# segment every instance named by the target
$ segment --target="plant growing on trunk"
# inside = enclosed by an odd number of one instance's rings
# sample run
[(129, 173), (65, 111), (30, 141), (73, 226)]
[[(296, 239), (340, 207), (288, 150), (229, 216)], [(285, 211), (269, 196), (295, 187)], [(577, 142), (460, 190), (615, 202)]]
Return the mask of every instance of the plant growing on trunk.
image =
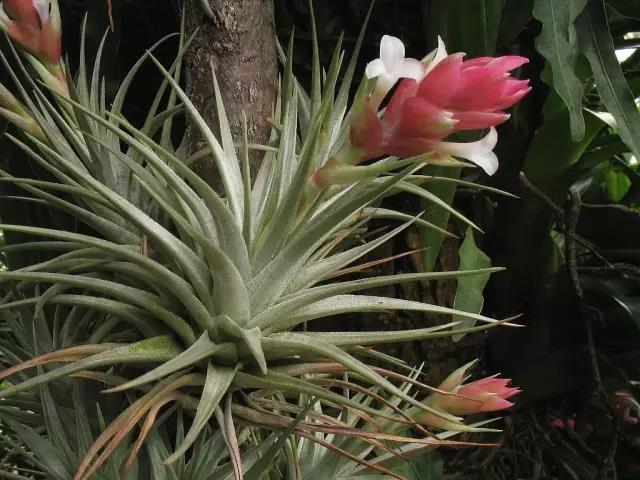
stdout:
[[(505, 398), (516, 392), (496, 379), (481, 384), (435, 389), (421, 384), (414, 370), (375, 349), (379, 345), (480, 331), (495, 326), (516, 324), (431, 304), (366, 294), (366, 289), (400, 283), (488, 274), (500, 268), (464, 271), (413, 273), (342, 279), (369, 266), (357, 260), (414, 224), (437, 229), (428, 219), (380, 207), (383, 198), (406, 190), (430, 200), (475, 227), (471, 222), (420, 186), (427, 178), (417, 173), (426, 164), (469, 166), (459, 158), (473, 160), (490, 172), (495, 171), (495, 130), (476, 143), (445, 142), (445, 137), (458, 130), (488, 128), (508, 118), (504, 111), (527, 92), (526, 83), (508, 76), (525, 59), (509, 57), (463, 61), (459, 53), (447, 56), (443, 45), (421, 62), (402, 60), (400, 40), (383, 38), (381, 55), (362, 80), (352, 107), (348, 102), (360, 40), (348, 65), (342, 69), (342, 48), (338, 44), (325, 76), (321, 76), (318, 56), (314, 54), (312, 87), (307, 93), (292, 73), (293, 41), (288, 45), (270, 145), (249, 145), (245, 128), (239, 144), (232, 137), (212, 67), (220, 134), (216, 137), (179, 84), (180, 61), (190, 41), (183, 37), (177, 60), (167, 69), (149, 51), (127, 76), (109, 106), (100, 79), (100, 49), (92, 72), (87, 71), (83, 49), (76, 81), (65, 72), (61, 60), (39, 50), (34, 39), (11, 33), (11, 26), (37, 20), (29, 6), (38, 11), (42, 32), (58, 10), (56, 0), (49, 3), (13, 2), (22, 9), (6, 9), (5, 27), (19, 50), (14, 59), (1, 58), (15, 80), (16, 97), (3, 88), (1, 113), (18, 127), (19, 135), (7, 135), (47, 176), (20, 179), (1, 171), (2, 181), (20, 186), (29, 194), (23, 200), (39, 202), (77, 219), (76, 230), (59, 230), (29, 225), (0, 225), (5, 232), (20, 232), (40, 238), (19, 247), (52, 251), (50, 260), (0, 274), (5, 293), (0, 309), (13, 336), (0, 347), (12, 366), (0, 374), (4, 382), (0, 396), (14, 415), (6, 424), (34, 451), (68, 448), (53, 464), (41, 463), (52, 478), (86, 479), (112, 471), (163, 472), (169, 478), (258, 478), (281, 453), (290, 460), (301, 454), (288, 433), (346, 456), (353, 474), (363, 470), (385, 473), (404, 447), (387, 447), (388, 440), (413, 447), (446, 444), (455, 431), (483, 431), (483, 427), (464, 424), (462, 414), (505, 408), (509, 402), (487, 401), (487, 397)], [(452, 315), (480, 324), (459, 329), (458, 321), (406, 331), (310, 331), (305, 326), (342, 313), (401, 310)], [(79, 382), (106, 386), (99, 404), (119, 397), (118, 409), (100, 407), (97, 438), (82, 413), (82, 439), (68, 440), (51, 392), (80, 392)], [(122, 114), (128, 87), (143, 61), (153, 61), (165, 79), (142, 127), (134, 127)], [(174, 117), (185, 112), (198, 127), (208, 147), (191, 155), (172, 143)], [(189, 168), (202, 155), (213, 155), (223, 189), (217, 193)], [(19, 428), (23, 416), (47, 419), (48, 440), (38, 439), (38, 430)], [(253, 148), (266, 152), (255, 182), (250, 182), (249, 151)], [(396, 219), (400, 224), (382, 233), (368, 230), (369, 221), (378, 218)], [(230, 452), (205, 461), (200, 455), (212, 442)], [(400, 77), (411, 77), (402, 81), (383, 114), (377, 113), (382, 100)], [(140, 466), (136, 456), (147, 440), (150, 464)], [(354, 438), (353, 443), (327, 440), (327, 434)], [(77, 411), (81, 407), (81, 392), (72, 397)], [(170, 429), (177, 429), (176, 441), (166, 441)], [(428, 427), (450, 431), (434, 437)], [(454, 96), (442, 98), (445, 82)], [(474, 87), (482, 94), (483, 102), (473, 98)], [(184, 454), (195, 445), (188, 463)], [(111, 412), (106, 423), (101, 411)], [(140, 421), (138, 435), (130, 436)]]

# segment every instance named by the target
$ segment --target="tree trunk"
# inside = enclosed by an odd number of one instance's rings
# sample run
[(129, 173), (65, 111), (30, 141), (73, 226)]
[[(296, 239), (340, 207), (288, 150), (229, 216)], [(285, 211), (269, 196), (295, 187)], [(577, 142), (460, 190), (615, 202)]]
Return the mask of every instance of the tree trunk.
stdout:
[[(270, 127), (266, 120), (274, 108), (277, 92), (277, 63), (272, 0), (185, 0), (186, 30), (188, 38), (197, 28), (197, 34), (186, 56), (186, 71), (187, 93), (212, 129), (218, 131), (212, 78), (210, 64), (214, 64), (232, 134), (236, 140), (240, 138), (242, 125), (242, 112), (246, 113), (249, 142), (263, 143), (268, 140)], [(195, 165), (195, 170), (211, 185), (218, 186), (218, 173), (211, 157), (206, 157)], [(188, 135), (191, 151), (196, 151), (206, 147), (195, 125), (188, 125)], [(259, 156), (252, 156), (252, 173), (256, 173)], [(209, 3), (211, 11), (206, 13), (202, 1)]]

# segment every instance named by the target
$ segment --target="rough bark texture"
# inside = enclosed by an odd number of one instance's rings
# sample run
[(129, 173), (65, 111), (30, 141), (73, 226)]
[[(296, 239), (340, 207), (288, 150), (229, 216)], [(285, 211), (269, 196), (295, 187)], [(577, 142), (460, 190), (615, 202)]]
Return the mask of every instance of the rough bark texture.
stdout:
[[(265, 142), (268, 138), (270, 128), (265, 119), (272, 113), (277, 93), (277, 63), (272, 0), (207, 0), (213, 14), (211, 19), (204, 11), (201, 0), (186, 0), (186, 28), (188, 36), (198, 28), (198, 32), (186, 57), (186, 77), (188, 94), (209, 125), (217, 132), (217, 123), (210, 63), (214, 63), (233, 137), (239, 139), (241, 134), (242, 112), (246, 112), (250, 142)], [(218, 174), (211, 158), (204, 158), (194, 168), (211, 185), (218, 186)], [(188, 131), (191, 150), (196, 152), (205, 146), (198, 131), (191, 124)], [(261, 157), (258, 155), (251, 159), (253, 167)], [(258, 168), (252, 168), (254, 175)]]

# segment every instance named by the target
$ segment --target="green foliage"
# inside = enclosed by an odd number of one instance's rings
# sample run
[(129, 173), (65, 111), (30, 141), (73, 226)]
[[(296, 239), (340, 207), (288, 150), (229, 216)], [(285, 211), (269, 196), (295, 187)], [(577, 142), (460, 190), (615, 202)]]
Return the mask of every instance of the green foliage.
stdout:
[[(434, 1), (429, 10), (429, 31), (434, 38), (436, 34), (442, 37), (450, 51), (464, 51), (470, 56), (490, 55), (495, 51), (505, 2), (504, 0), (489, 0), (450, 2), (452, 1)], [(444, 235), (436, 229), (421, 229), (421, 242), (425, 250), (422, 256), (422, 267), (427, 271), (433, 271), (442, 246)], [(449, 224), (450, 211), (426, 201), (423, 205), (426, 217), (437, 227), (445, 230)], [(444, 204), (449, 205), (453, 203), (456, 187), (456, 183), (438, 183), (426, 186), (426, 190), (442, 200)], [(462, 170), (454, 168), (431, 167), (431, 173), (436, 176), (443, 176), (453, 179), (458, 179)]]
[(466, 0), (458, 1), (436, 0), (430, 8), (430, 27), (429, 32), (433, 35), (440, 35), (449, 49), (453, 51), (464, 51), (471, 57), (489, 54), (495, 50), (503, 9), (505, 5), (505, 0), (484, 0), (472, 1)]
[[(234, 141), (217, 91), (218, 128), (209, 128), (179, 85), (188, 38), (179, 41), (176, 61), (157, 62), (170, 39), (152, 46), (121, 82), (103, 82), (102, 75), (118, 56), (108, 35), (105, 40), (88, 25), (89, 43), (81, 43), (77, 74), (68, 99), (42, 86), (31, 66), (9, 60), (19, 96), (50, 140), (10, 132), (12, 167), (0, 171), (16, 208), (4, 216), (8, 244), (2, 247), (13, 269), (0, 275), (4, 298), (0, 307), (1, 355), (9, 366), (38, 357), (39, 366), (15, 372), (2, 386), (0, 443), (8, 451), (30, 451), (5, 475), (28, 479), (33, 469), (51, 478), (70, 478), (95, 441), (112, 425), (151, 426), (146, 432), (122, 429), (123, 438), (105, 437), (109, 456), (94, 478), (216, 479), (237, 477), (239, 451), (246, 478), (361, 478), (400, 475), (407, 479), (442, 478), (442, 463), (426, 433), (409, 432), (397, 413), (425, 407), (407, 365), (371, 349), (384, 344), (483, 331), (495, 322), (482, 309), (502, 317), (545, 307), (541, 289), (556, 290), (565, 303), (574, 295), (560, 289), (567, 240), (562, 222), (540, 199), (540, 193), (563, 209), (569, 187), (578, 192), (587, 205), (580, 214), (578, 266), (586, 303), (602, 314), (604, 327), (596, 336), (619, 347), (621, 339), (637, 338), (637, 208), (640, 203), (640, 181), (631, 155), (638, 157), (638, 51), (620, 65), (614, 50), (631, 43), (640, 17), (637, 2), (624, 0), (554, 1), (541, 0), (443, 1), (422, 2), (430, 44), (440, 33), (449, 49), (473, 56), (512, 53), (531, 57), (523, 76), (547, 83), (538, 87), (501, 131), (501, 168), (494, 188), (478, 184), (478, 175), (453, 167), (429, 166), (419, 173), (410, 167), (324, 192), (305, 206), (305, 181), (348, 138), (349, 94), (358, 65), (355, 54), (347, 64), (340, 42), (323, 70), (317, 36), (333, 25), (312, 26), (309, 93), (295, 71), (293, 40), (282, 53), (283, 75), (270, 145), (249, 145), (246, 133)], [(452, 316), (454, 323), (402, 331), (307, 331), (338, 314), (390, 310)], [(424, 273), (367, 276), (357, 260), (419, 226)], [(453, 308), (371, 294), (370, 288), (455, 278), (459, 286)], [(457, 272), (436, 271), (444, 237), (466, 231)], [(209, 156), (219, 169), (223, 191), (213, 191), (189, 168), (196, 159)], [(190, 156), (181, 145), (183, 114), (201, 130), (208, 147)], [(563, 448), (545, 450), (559, 465), (592, 477), (595, 466)], [(159, 84), (141, 118), (134, 78), (141, 75)], [(465, 224), (487, 232), (481, 243), (496, 264), (512, 267), (485, 287), (492, 265)], [(419, 197), (424, 213), (418, 216), (396, 209), (393, 195)], [(580, 314), (550, 301), (549, 317), (566, 322)], [(247, 155), (254, 148), (265, 154), (252, 186)], [(105, 350), (88, 354), (42, 358), (46, 354), (78, 346)], [(374, 367), (373, 357), (404, 372), (391, 377)], [(372, 218), (394, 224), (386, 231), (368, 230)], [(521, 169), (539, 193), (523, 188), (516, 176)], [(104, 15), (104, 3), (95, 1), (90, 15)], [(378, 173), (388, 168), (381, 160), (370, 167)], [(625, 351), (623, 362), (633, 365), (634, 353)], [(370, 47), (361, 35), (354, 50)], [(519, 201), (502, 195), (504, 190), (519, 194)], [(46, 221), (32, 213), (44, 206)], [(121, 468), (135, 451), (129, 471)], [(455, 196), (460, 188), (466, 191), (462, 203)], [(501, 472), (503, 478), (529, 477)], [(441, 442), (454, 433), (439, 433)]]
[(417, 458), (417, 459), (408, 461), (400, 468), (396, 470), (396, 473), (400, 474), (408, 480), (440, 480), (444, 478), (443, 470), (444, 470), (442, 458), (440, 456), (437, 451), (431, 451), (424, 455)]
[[(376, 205), (399, 191), (411, 193), (467, 224), (476, 226), (449, 204), (420, 185), (439, 178), (416, 175), (425, 159), (381, 159), (367, 167), (375, 174), (320, 192), (308, 192), (308, 180), (349, 137), (349, 97), (363, 32), (345, 69), (340, 43), (324, 76), (315, 47), (311, 97), (293, 75), (293, 41), (284, 55), (284, 73), (271, 146), (257, 146), (266, 154), (252, 186), (248, 166), (249, 145), (245, 129), (240, 146), (233, 139), (212, 65), (218, 128), (209, 126), (180, 85), (182, 59), (191, 40), (182, 36), (175, 61), (167, 68), (153, 55), (158, 44), (132, 67), (109, 103), (101, 73), (105, 36), (90, 67), (83, 28), (77, 76), (49, 78), (48, 67), (15, 51), (10, 61), (3, 56), (5, 66), (15, 78), (25, 113), (40, 130), (21, 130), (6, 136), (36, 168), (28, 178), (1, 171), (2, 181), (25, 190), (33, 200), (72, 219), (71, 228), (4, 223), (1, 230), (41, 239), (21, 246), (26, 249), (52, 248), (50, 258), (0, 273), (3, 298), (0, 310), (13, 333), (0, 341), (0, 352), (11, 367), (0, 374), (11, 379), (0, 393), (11, 414), (6, 421), (12, 439), (19, 438), (32, 454), (23, 460), (54, 478), (161, 478), (242, 478), (244, 470), (256, 478), (290, 468), (298, 478), (326, 477), (328, 467), (346, 479), (372, 473), (389, 473), (406, 447), (434, 448), (459, 431), (487, 431), (428, 404), (414, 371), (390, 372), (370, 362), (377, 345), (481, 331), (503, 323), (480, 314), (427, 303), (366, 294), (367, 288), (433, 279), (485, 276), (497, 269), (389, 275), (342, 280), (342, 270), (362, 257), (415, 223), (443, 234), (444, 229), (427, 220)], [(446, 315), (483, 324), (475, 328), (457, 328), (458, 322), (410, 330), (313, 332), (300, 328), (340, 314), (400, 310)], [(210, 155), (221, 177), (220, 193), (189, 169), (194, 160), (185, 153), (174, 117), (184, 113), (205, 139), (206, 149), (193, 155)], [(133, 126), (124, 113), (131, 84), (148, 59), (163, 80), (140, 127)], [(451, 430), (434, 437), (412, 418), (421, 411), (449, 421)], [(91, 408), (72, 410), (64, 391), (91, 392)], [(369, 220), (381, 216), (402, 221), (389, 232), (368, 231)], [(20, 430), (20, 417), (32, 419), (34, 428)], [(401, 360), (377, 355), (396, 367)], [(45, 83), (30, 80), (31, 68)], [(73, 430), (67, 417), (73, 415), (78, 425)], [(259, 461), (266, 451), (274, 462)], [(452, 191), (460, 182), (443, 182)], [(72, 401), (83, 403), (78, 392)]]
[(536, 0), (533, 9), (533, 14), (542, 24), (542, 30), (536, 40), (537, 48), (550, 64), (553, 72), (553, 86), (566, 104), (570, 114), (571, 136), (574, 142), (580, 141), (586, 133), (582, 111), (582, 83), (574, 72), (577, 54), (576, 35), (574, 24), (577, 17), (586, 5), (586, 0), (573, 0), (566, 2), (555, 2), (551, 0)]
[(634, 99), (615, 54), (613, 42), (607, 24), (607, 19), (604, 5), (598, 1), (590, 0), (587, 7), (580, 17), (578, 24), (578, 30), (581, 47), (590, 64), (594, 77), (596, 86), (604, 105), (614, 117), (620, 137), (627, 145), (636, 157), (640, 159), (640, 145), (637, 140), (640, 136), (640, 114)]
[[(485, 275), (479, 275), (472, 278), (468, 277), (459, 279), (455, 298), (453, 308), (459, 310), (472, 313), (481, 313), (484, 302), (483, 290), (489, 279), (489, 274)], [(460, 259), (459, 268), (473, 270), (491, 268), (491, 259), (481, 250), (477, 246), (474, 240), (473, 231), (469, 228), (466, 233), (465, 238), (459, 250), (459, 257)], [(454, 315), (453, 320), (458, 321), (467, 328), (473, 327), (475, 322), (468, 319), (460, 319)], [(459, 335), (453, 339), (460, 339)]]

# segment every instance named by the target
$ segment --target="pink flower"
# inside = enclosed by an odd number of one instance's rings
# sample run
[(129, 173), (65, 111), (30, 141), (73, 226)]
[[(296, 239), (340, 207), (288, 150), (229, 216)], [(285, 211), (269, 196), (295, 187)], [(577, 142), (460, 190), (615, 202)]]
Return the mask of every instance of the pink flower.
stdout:
[(492, 378), (486, 378), (458, 387), (454, 392), (457, 396), (435, 393), (439, 398), (436, 399), (437, 406), (450, 413), (456, 415), (467, 415), (482, 412), (489, 412), (503, 410), (514, 405), (506, 399), (520, 393), (520, 389), (508, 387), (510, 379)]
[(433, 152), (462, 157), (477, 164), (492, 175), (498, 167), (496, 155), (487, 155), (486, 142), (474, 145), (480, 150), (459, 149), (459, 144), (452, 148), (447, 148), (444, 138), (455, 132), (490, 128), (505, 122), (510, 116), (504, 110), (512, 106), (530, 91), (528, 80), (517, 80), (508, 73), (527, 62), (526, 58), (517, 56), (483, 57), (463, 61), (463, 53), (456, 53), (439, 60), (437, 54), (425, 69), (426, 74), (423, 79), (407, 78), (401, 81), (382, 116), (378, 117), (379, 95), (375, 94), (363, 100), (356, 110), (351, 127), (351, 144), (362, 151), (360, 161), (383, 155), (407, 157)]
[(28, 51), (49, 65), (58, 65), (61, 57), (61, 39), (58, 6), (56, 1), (44, 0), (4, 0), (0, 5), (0, 24), (10, 37), (14, 41)]
[[(526, 95), (530, 90), (527, 80), (517, 80), (510, 76), (508, 72), (528, 62), (527, 58), (516, 56), (507, 56), (495, 58), (481, 57), (466, 61), (462, 60), (464, 54), (458, 53), (449, 56), (437, 65), (419, 84), (407, 83), (402, 96), (394, 97), (393, 108), (398, 110), (395, 121), (399, 122), (399, 129), (402, 134), (409, 136), (441, 137), (441, 129), (436, 124), (434, 129), (428, 121), (436, 111), (439, 116), (448, 118), (450, 127), (447, 133), (485, 128), (495, 126), (505, 121), (510, 117), (503, 110), (510, 107)], [(415, 124), (422, 125), (416, 129)]]
[[(512, 407), (513, 403), (507, 400), (521, 392), (518, 388), (509, 387), (510, 379), (491, 377), (478, 380), (467, 384), (463, 384), (466, 371), (472, 364), (468, 364), (454, 372), (437, 388), (442, 391), (451, 393), (449, 394), (436, 392), (429, 397), (428, 403), (433, 407), (453, 415), (469, 415), (474, 413), (500, 411)], [(419, 422), (438, 428), (449, 428), (449, 424), (443, 423), (442, 419), (431, 414), (426, 414), (419, 417)]]

